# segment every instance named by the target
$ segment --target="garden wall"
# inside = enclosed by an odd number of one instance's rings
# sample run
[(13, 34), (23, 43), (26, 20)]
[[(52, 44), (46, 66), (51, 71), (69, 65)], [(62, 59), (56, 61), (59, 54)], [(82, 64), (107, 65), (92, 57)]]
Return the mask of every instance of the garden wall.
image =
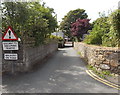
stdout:
[(115, 73), (120, 74), (120, 48), (119, 50), (116, 46), (116, 48), (108, 47), (103, 47), (91, 45), (88, 45), (84, 43), (76, 42), (75, 44), (74, 42), (74, 46), (77, 51), (80, 52), (81, 55), (88, 63), (89, 64), (96, 67), (97, 68), (101, 70), (109, 70)]
[(23, 56), (24, 60), (24, 61), (26, 69), (30, 70), (28, 69), (31, 68), (31, 65), (32, 67), (35, 63), (39, 64), (41, 60), (42, 62), (43, 58), (45, 60), (46, 57), (50, 55), (58, 49), (58, 44), (55, 42), (50, 43), (45, 45), (40, 45), (39, 47), (29, 48), (25, 48), (24, 51), (24, 58)]
[[(19, 43), (19, 51), (13, 51), (18, 54), (18, 60), (16, 61), (7, 61), (3, 59), (2, 69), (3, 73), (4, 71), (11, 72), (13, 69), (15, 73), (16, 72), (24, 72), (29, 71), (32, 67), (33, 65), (37, 63), (37, 64), (41, 64), (41, 61), (44, 60), (45, 60), (45, 58), (57, 50), (58, 46), (59, 45), (55, 42), (51, 42), (51, 43), (45, 45), (41, 45), (37, 47), (25, 47), (27, 46)], [(3, 55), (5, 52), (7, 53), (8, 51), (3, 51)]]

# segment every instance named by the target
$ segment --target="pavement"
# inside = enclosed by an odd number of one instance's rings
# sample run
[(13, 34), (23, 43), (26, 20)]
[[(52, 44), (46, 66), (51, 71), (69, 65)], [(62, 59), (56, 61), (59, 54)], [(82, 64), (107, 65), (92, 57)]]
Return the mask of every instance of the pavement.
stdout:
[(106, 85), (96, 80), (90, 76), (88, 74), (86, 71), (87, 70), (86, 65), (82, 59), (79, 56), (75, 50), (71, 47), (68, 47), (60, 49), (52, 56), (51, 56), (49, 60), (37, 69), (34, 71), (28, 73), (20, 74), (14, 76), (10, 75), (7, 75), (3, 76), (2, 85), (2, 92), (5, 93), (118, 93), (118, 90), (112, 87)]

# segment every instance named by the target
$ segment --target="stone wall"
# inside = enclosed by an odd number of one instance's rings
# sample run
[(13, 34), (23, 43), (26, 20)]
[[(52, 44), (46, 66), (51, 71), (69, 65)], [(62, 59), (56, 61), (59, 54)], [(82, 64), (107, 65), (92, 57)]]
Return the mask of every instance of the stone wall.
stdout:
[(103, 47), (91, 45), (86, 45), (88, 44), (76, 42), (74, 45), (75, 49), (79, 52), (80, 52), (81, 55), (88, 63), (89, 64), (96, 67), (96, 68), (104, 70), (109, 70), (115, 73), (116, 73), (120, 74), (120, 48), (119, 50), (116, 46), (115, 48), (109, 47)]
[[(43, 45), (36, 47), (25, 47), (27, 46), (19, 43), (19, 51), (13, 51), (17, 53), (18, 53), (18, 60), (16, 61), (7, 61), (3, 59), (2, 69), (3, 73), (4, 71), (11, 72), (13, 69), (15, 73), (16, 72), (25, 72), (30, 70), (33, 65), (37, 63), (41, 64), (41, 62), (45, 57), (50, 55), (51, 54), (55, 51), (57, 50), (58, 46), (56, 42), (51, 42), (51, 43), (44, 45)], [(8, 51), (3, 51), (3, 55), (5, 52), (10, 52)]]
[[(24, 55), (23, 51), (24, 49), (23, 48), (23, 44), (19, 42), (18, 46), (19, 44), (18, 48), (19, 46), (19, 50), (12, 51), (12, 52), (8, 50), (6, 51), (4, 51), (2, 50), (3, 57), (2, 55), (3, 58), (2, 59), (2, 71), (5, 72), (5, 71), (9, 72), (13, 70), (14, 71), (19, 71), (24, 68), (23, 65), (24, 64), (23, 61), (23, 53)], [(6, 53), (14, 53), (18, 54), (18, 60), (11, 61), (7, 60), (4, 59), (4, 54)]]
[(53, 53), (53, 52), (57, 50), (58, 46), (59, 45), (55, 42), (50, 43), (45, 45), (42, 45), (38, 47), (30, 48), (25, 48), (24, 51), (24, 60), (25, 66), (26, 68), (24, 69), (29, 70), (31, 67), (32, 66), (36, 63), (39, 63), (40, 65), (41, 60), (42, 60), (46, 57)]

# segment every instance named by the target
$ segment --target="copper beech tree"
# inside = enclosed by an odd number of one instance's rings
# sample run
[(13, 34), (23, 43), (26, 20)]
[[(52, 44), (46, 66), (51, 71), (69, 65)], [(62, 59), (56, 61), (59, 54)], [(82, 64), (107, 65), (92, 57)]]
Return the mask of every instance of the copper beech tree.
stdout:
[(89, 24), (90, 19), (77, 19), (76, 22), (72, 23), (71, 26), (71, 34), (75, 37), (76, 37), (78, 41), (81, 41), (84, 34), (87, 34), (87, 32), (91, 27), (90, 22)]

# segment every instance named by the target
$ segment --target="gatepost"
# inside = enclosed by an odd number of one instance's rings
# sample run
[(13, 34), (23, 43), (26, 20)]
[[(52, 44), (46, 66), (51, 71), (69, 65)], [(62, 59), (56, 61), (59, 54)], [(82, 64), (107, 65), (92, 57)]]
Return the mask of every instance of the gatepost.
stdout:
[(3, 58), (5, 61), (9, 61), (8, 64), (11, 63), (11, 69), (12, 75), (14, 72), (14, 68), (15, 70), (14, 65), (15, 61), (19, 60), (18, 59), (18, 55), (16, 51), (20, 50), (19, 49), (18, 42), (18, 38), (12, 29), (13, 28), (9, 26), (5, 33), (4, 34), (2, 38), (2, 42), (3, 50), (4, 51), (3, 54)]

